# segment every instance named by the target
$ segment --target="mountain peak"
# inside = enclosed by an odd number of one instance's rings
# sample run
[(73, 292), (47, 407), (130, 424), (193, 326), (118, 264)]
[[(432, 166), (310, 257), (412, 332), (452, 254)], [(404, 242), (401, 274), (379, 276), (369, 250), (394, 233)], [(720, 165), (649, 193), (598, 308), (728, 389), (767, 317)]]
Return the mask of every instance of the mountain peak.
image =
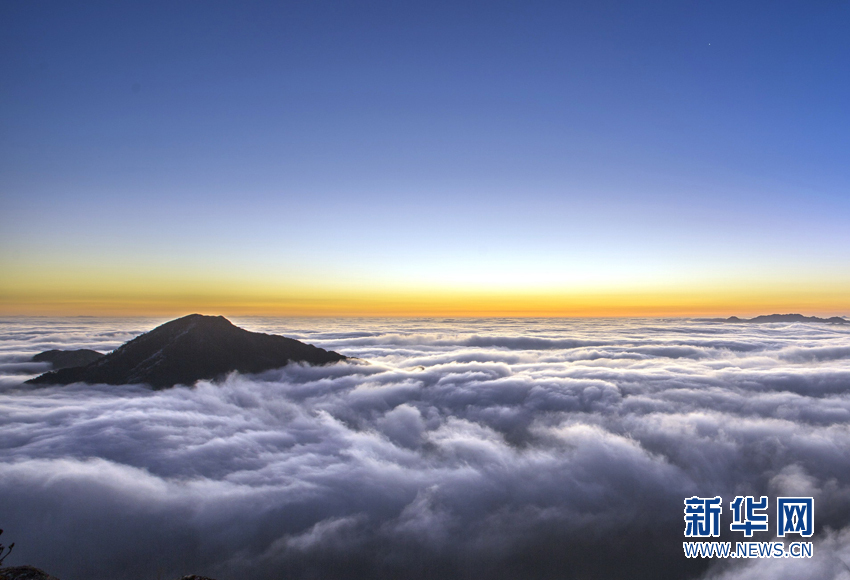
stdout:
[(238, 327), (222, 316), (191, 314), (163, 324), (133, 339), (107, 355), (85, 366), (46, 373), (27, 382), (35, 384), (69, 384), (75, 382), (118, 384), (146, 383), (155, 388), (164, 388), (179, 384), (190, 385), (201, 379), (213, 379), (233, 371), (255, 373), (284, 366), (291, 362), (304, 362), (312, 364), (324, 364), (345, 360), (345, 356), (282, 336), (251, 332)]

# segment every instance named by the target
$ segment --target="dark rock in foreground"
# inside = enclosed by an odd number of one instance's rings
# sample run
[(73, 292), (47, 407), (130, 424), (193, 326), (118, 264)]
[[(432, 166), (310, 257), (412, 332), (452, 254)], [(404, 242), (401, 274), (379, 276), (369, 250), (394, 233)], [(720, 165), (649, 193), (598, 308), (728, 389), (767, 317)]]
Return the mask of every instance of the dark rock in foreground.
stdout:
[[(60, 580), (57, 578), (48, 574), (41, 570), (30, 566), (19, 566), (17, 567), (9, 567), (0, 569), (0, 580)], [(183, 576), (180, 580), (214, 580), (207, 577), (194, 575)]]
[(223, 317), (193, 314), (164, 324), (126, 343), (116, 350), (83, 367), (69, 368), (46, 373), (27, 382), (33, 384), (68, 384), (78, 382), (111, 384), (115, 385), (145, 383), (155, 388), (165, 388), (180, 384), (192, 385), (199, 380), (219, 377), (229, 372), (256, 373), (284, 366), (291, 362), (304, 362), (312, 364), (325, 364), (345, 360), (345, 356), (281, 336), (251, 332), (237, 327)]
[(58, 580), (58, 579), (37, 568), (29, 566), (19, 566), (15, 567), (8, 567), (0, 569), (0, 580)]
[(34, 362), (50, 362), (53, 366), (53, 370), (85, 366), (105, 356), (104, 354), (93, 350), (85, 349), (77, 350), (51, 350), (42, 352), (33, 356), (31, 360)]
[(760, 316), (750, 319), (743, 319), (733, 316), (726, 319), (713, 319), (717, 321), (728, 322), (753, 323), (795, 322), (810, 322), (821, 323), (844, 324), (850, 324), (850, 320), (841, 317), (821, 318), (813, 316), (805, 316), (801, 314), (773, 314)]

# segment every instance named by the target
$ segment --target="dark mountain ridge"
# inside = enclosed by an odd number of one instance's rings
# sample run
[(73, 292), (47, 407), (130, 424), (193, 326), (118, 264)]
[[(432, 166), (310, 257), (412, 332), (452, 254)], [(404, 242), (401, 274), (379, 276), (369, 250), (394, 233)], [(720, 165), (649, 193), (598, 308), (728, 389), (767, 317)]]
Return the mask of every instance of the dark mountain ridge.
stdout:
[(800, 314), (773, 314), (759, 316), (749, 319), (743, 319), (733, 316), (726, 319), (712, 319), (712, 321), (742, 323), (763, 323), (786, 322), (809, 322), (839, 324), (850, 324), (850, 320), (837, 316), (829, 318), (821, 318), (813, 316), (807, 316)]
[(256, 373), (284, 366), (291, 362), (304, 362), (312, 364), (325, 364), (345, 360), (345, 356), (282, 336), (251, 332), (235, 326), (224, 317), (193, 314), (166, 323), (126, 343), (114, 351), (84, 366), (48, 372), (27, 382), (33, 384), (67, 384), (78, 382), (111, 384), (115, 385), (145, 383), (156, 389), (166, 388), (179, 384), (191, 385), (202, 379), (212, 379), (234, 371), (245, 373)]
[(85, 366), (103, 357), (105, 355), (97, 351), (86, 349), (80, 349), (76, 350), (50, 350), (39, 353), (33, 356), (31, 360), (34, 362), (47, 362), (52, 364), (52, 370), (57, 370), (74, 367)]

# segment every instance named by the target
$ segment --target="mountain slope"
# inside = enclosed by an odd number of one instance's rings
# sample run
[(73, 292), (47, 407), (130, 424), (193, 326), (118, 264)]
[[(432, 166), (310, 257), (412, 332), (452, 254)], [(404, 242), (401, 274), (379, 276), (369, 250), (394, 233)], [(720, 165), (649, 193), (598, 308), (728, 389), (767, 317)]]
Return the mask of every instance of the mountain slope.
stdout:
[(76, 382), (119, 384), (146, 383), (155, 388), (164, 388), (179, 384), (190, 385), (201, 379), (212, 379), (232, 371), (255, 373), (284, 366), (290, 362), (304, 362), (312, 364), (323, 364), (346, 360), (345, 356), (281, 336), (250, 332), (235, 326), (224, 317), (193, 314), (166, 323), (126, 343), (116, 350), (85, 366), (48, 372), (27, 382), (34, 384), (68, 384)]

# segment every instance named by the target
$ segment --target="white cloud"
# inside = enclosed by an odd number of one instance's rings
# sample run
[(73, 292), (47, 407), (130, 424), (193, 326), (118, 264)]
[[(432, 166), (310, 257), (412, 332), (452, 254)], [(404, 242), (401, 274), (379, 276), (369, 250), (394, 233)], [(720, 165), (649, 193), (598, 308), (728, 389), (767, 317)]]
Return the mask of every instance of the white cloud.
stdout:
[[(43, 348), (113, 348), (146, 326), (138, 321), (4, 322), (0, 384), (0, 523), (16, 546), (16, 562), (35, 564), (62, 578), (154, 578), (159, 569), (169, 574), (201, 573), (220, 578), (304, 578), (489, 577), (687, 578), (790, 577), (842, 578), (841, 555), (850, 552), (850, 393), (850, 332), (811, 325), (772, 327), (674, 321), (475, 321), (444, 323), (425, 321), (285, 321), (253, 319), (242, 322), (251, 329), (281, 333), (371, 361), (322, 367), (295, 365), (253, 377), (233, 375), (221, 382), (153, 392), (141, 388), (79, 385), (37, 389), (21, 387), (20, 363)], [(805, 493), (816, 496), (816, 556), (799, 577), (799, 562), (781, 560), (709, 566), (682, 556), (682, 498), (697, 495)]]

